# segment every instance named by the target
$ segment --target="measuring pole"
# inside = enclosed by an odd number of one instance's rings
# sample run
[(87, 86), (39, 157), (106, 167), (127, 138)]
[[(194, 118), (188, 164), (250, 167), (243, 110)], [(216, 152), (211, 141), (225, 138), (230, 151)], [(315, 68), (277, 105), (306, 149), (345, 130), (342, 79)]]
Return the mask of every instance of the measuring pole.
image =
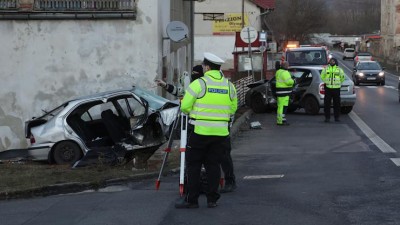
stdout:
[(187, 132), (188, 116), (182, 112), (181, 113), (181, 132), (180, 149), (181, 155), (180, 174), (180, 178), (179, 187), (180, 195), (183, 196), (184, 188), (184, 183), (185, 163), (185, 156), (187, 140)]

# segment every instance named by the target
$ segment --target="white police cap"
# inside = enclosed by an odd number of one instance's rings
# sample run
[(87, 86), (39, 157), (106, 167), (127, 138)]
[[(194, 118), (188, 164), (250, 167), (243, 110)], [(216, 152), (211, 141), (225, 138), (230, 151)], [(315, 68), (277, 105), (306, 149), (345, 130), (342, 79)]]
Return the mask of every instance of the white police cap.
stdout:
[(211, 53), (207, 52), (204, 53), (204, 58), (210, 62), (217, 65), (222, 65), (224, 62), (224, 60), (223, 60), (217, 56)]

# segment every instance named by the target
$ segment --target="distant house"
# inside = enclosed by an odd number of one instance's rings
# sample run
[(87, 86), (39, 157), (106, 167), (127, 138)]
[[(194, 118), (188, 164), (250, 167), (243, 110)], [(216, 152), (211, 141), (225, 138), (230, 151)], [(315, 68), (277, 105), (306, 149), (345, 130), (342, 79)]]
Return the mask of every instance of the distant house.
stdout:
[(0, 73), (0, 151), (26, 147), (27, 143), (24, 133), (24, 122), (34, 116), (41, 116), (43, 110), (49, 110), (72, 98), (102, 91), (139, 85), (151, 91), (160, 91), (154, 84), (154, 77), (159, 76), (171, 81), (177, 80), (178, 75), (192, 68), (192, 46), (190, 38), (178, 43), (173, 42), (167, 37), (166, 28), (170, 21), (181, 21), (191, 29), (191, 15), (193, 11), (193, 1), (171, 0), (78, 0), (74, 1), (64, 0), (5, 0), (0, 2)]
[(201, 62), (203, 56), (203, 52), (209, 51), (214, 53), (227, 61), (222, 68), (225, 69), (229, 69), (233, 68), (233, 57), (232, 53), (235, 47), (235, 33), (240, 32), (244, 25), (254, 27), (257, 31), (261, 31), (261, 21), (260, 14), (269, 10), (273, 10), (275, 6), (275, 0), (230, 0), (228, 5), (226, 1), (216, 0), (208, 0), (204, 1), (200, 1), (195, 3), (195, 17), (194, 32), (195, 36), (194, 45), (194, 59), (195, 63)]

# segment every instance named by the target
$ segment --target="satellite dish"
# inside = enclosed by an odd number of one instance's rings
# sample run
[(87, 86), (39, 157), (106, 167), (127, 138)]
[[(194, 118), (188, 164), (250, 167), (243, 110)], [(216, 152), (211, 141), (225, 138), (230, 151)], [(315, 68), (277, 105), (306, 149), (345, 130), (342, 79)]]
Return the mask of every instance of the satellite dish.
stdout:
[(183, 22), (179, 21), (171, 21), (167, 26), (166, 31), (167, 35), (172, 41), (176, 42), (180, 42), (188, 38), (188, 28)]

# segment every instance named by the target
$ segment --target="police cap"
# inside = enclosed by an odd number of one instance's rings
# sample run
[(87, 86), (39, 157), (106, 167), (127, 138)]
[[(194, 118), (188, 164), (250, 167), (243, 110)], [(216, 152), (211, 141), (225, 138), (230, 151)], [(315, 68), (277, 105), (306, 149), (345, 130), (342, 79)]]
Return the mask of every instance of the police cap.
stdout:
[(217, 56), (211, 53), (207, 52), (205, 52), (204, 55), (204, 61), (207, 61), (216, 65), (222, 65), (224, 62), (224, 60), (223, 60)]

